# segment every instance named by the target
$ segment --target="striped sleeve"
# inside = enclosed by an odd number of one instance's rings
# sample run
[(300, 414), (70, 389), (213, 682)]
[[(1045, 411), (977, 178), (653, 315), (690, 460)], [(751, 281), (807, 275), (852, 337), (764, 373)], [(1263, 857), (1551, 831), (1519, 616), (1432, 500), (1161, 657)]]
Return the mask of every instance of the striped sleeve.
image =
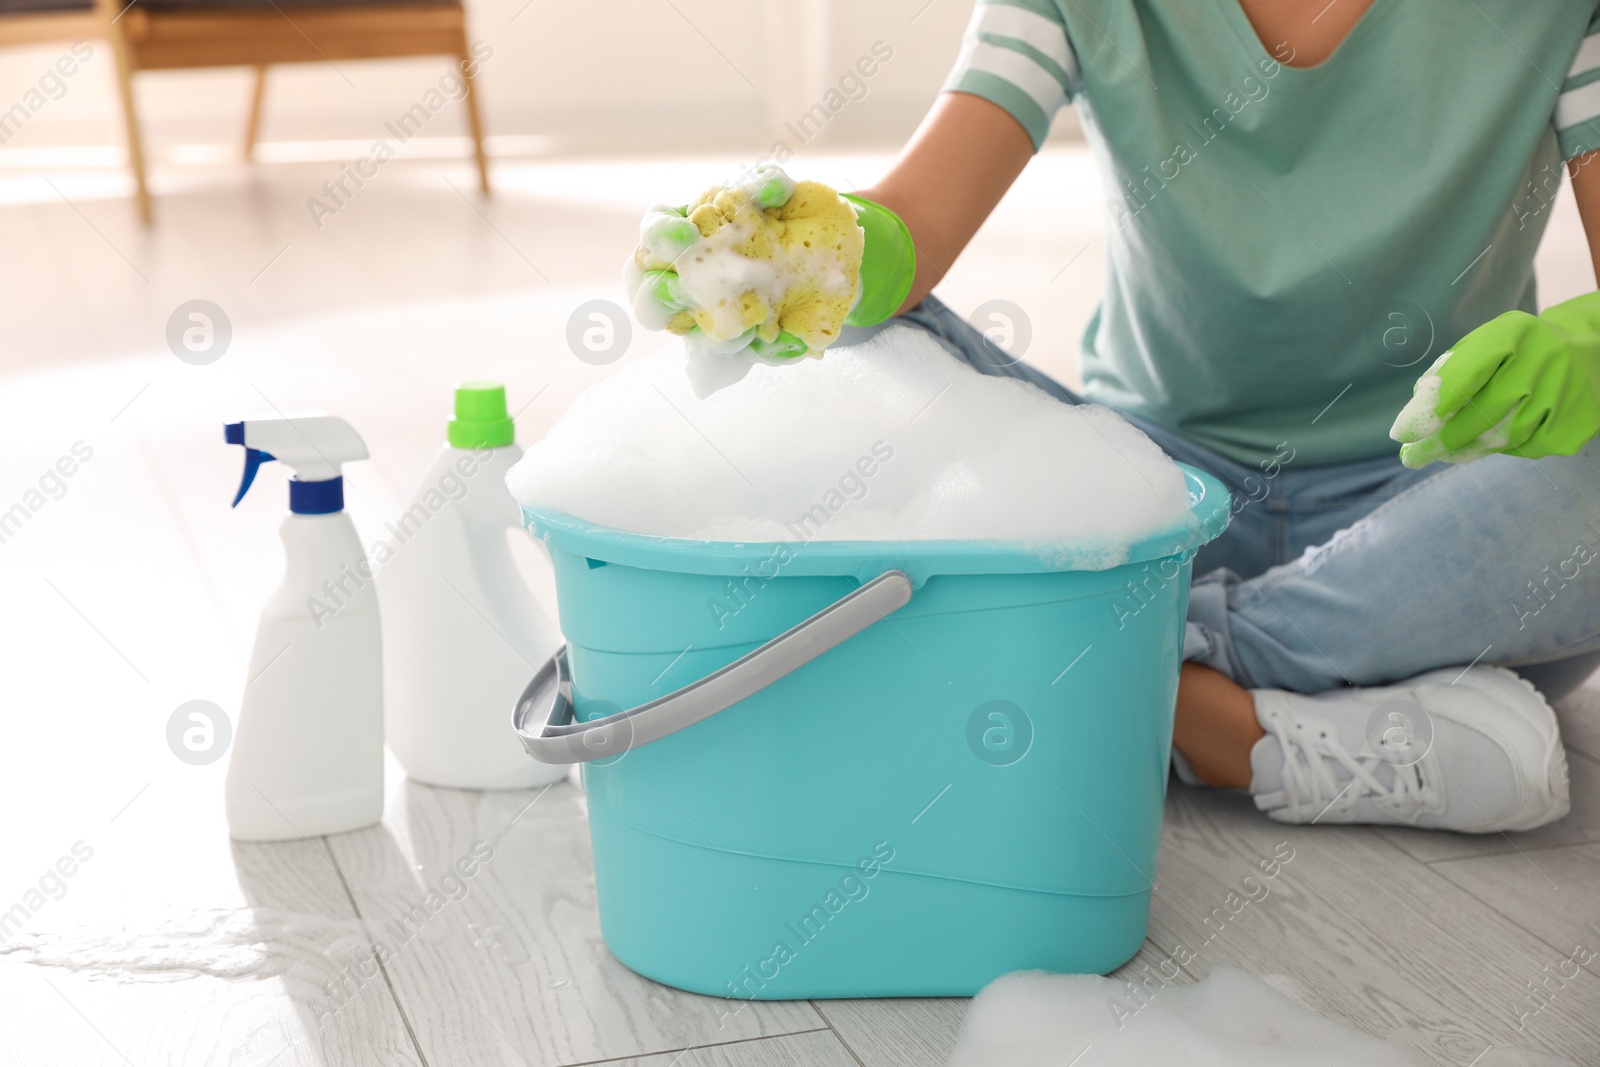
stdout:
[(1596, 9), (1560, 89), (1553, 120), (1563, 158), (1568, 159), (1600, 148), (1600, 9)]
[(1069, 102), (1081, 85), (1080, 69), (1059, 13), (1048, 0), (980, 0), (965, 34), (962, 50), (943, 90), (962, 92), (982, 97), (1005, 109), (1025, 128), (1037, 151), (1044, 141), (1055, 113)]

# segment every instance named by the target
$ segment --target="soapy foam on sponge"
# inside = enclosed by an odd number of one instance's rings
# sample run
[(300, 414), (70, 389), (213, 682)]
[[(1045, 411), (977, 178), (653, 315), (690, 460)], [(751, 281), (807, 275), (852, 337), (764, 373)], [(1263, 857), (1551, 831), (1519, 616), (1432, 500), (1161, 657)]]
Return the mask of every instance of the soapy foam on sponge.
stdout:
[(508, 484), (521, 502), (623, 530), (674, 537), (755, 542), (827, 540), (976, 540), (1038, 543), (1041, 552), (1087, 569), (1124, 563), (1132, 542), (1191, 524), (1186, 481), (1177, 466), (1143, 433), (1103, 406), (1068, 406), (1023, 381), (983, 375), (957, 359), (922, 330), (897, 325), (856, 346), (835, 347), (825, 358), (782, 367), (759, 366), (741, 386), (698, 401), (684, 378), (680, 356), (670, 348), (588, 390), (508, 475)]
[[(818, 353), (836, 340), (857, 294), (863, 238), (852, 208), (833, 190), (816, 182), (799, 182), (782, 205), (762, 209), (741, 186), (711, 189), (689, 208), (687, 215), (703, 239), (675, 262), (683, 289), (697, 307), (690, 315), (708, 340), (729, 342), (753, 327), (764, 341), (776, 340), (781, 330), (791, 332)], [(684, 333), (682, 320), (669, 323), (668, 329)]]
[(1164, 986), (1145, 999), (1133, 997), (1126, 982), (1107, 977), (1026, 972), (1003, 976), (981, 992), (970, 1007), (949, 1067), (1063, 1067), (1089, 1048), (1082, 1067), (1296, 1067), (1419, 1067), (1424, 1061), (1414, 1053), (1318, 1015), (1260, 979), (1230, 967), (1218, 966), (1199, 984)]
[[(770, 344), (786, 333), (806, 346), (792, 355), (818, 355), (836, 340), (857, 298), (864, 237), (851, 205), (832, 189), (815, 181), (794, 182), (778, 168), (769, 166), (740, 181), (713, 187), (686, 208), (659, 207), (648, 213), (641, 227), (641, 242), (630, 261), (624, 278), (642, 325), (684, 335), (691, 379), (701, 397), (741, 379), (762, 357), (750, 347), (752, 338)], [(646, 272), (675, 271), (666, 296), (676, 312), (662, 309)]]

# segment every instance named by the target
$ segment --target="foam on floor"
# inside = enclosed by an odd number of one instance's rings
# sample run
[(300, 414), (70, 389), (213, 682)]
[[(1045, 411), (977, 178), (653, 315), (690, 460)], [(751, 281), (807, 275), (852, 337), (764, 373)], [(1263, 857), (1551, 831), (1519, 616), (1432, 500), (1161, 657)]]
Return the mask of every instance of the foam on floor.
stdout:
[(1425, 1062), (1415, 1053), (1320, 1016), (1259, 978), (1230, 967), (1216, 966), (1205, 980), (1189, 985), (1172, 985), (1135, 995), (1126, 981), (1091, 975), (1058, 975), (1032, 971), (1004, 976), (982, 990), (969, 1009), (949, 1067), (1143, 1067), (1156, 1063), (1165, 1067), (1420, 1067)]
[(23, 931), (0, 944), (0, 958), (84, 974), (117, 982), (164, 981), (209, 977), (237, 981), (276, 978), (292, 971), (336, 967), (373, 954), (368, 937), (360, 919), (342, 919), (263, 907), (202, 909), (164, 914), (143, 925), (123, 922), (42, 932)]
[(1026, 382), (981, 374), (954, 357), (922, 330), (896, 325), (860, 345), (835, 347), (823, 358), (783, 367), (757, 366), (741, 385), (698, 400), (684, 377), (682, 355), (671, 347), (586, 391), (507, 476), (519, 501), (615, 528), (662, 536), (760, 542), (807, 540), (970, 540), (1031, 542), (1070, 556), (1074, 567), (1110, 567), (1125, 561), (1131, 542), (1190, 524), (1187, 485), (1178, 467), (1142, 432), (1103, 406), (1067, 406)]

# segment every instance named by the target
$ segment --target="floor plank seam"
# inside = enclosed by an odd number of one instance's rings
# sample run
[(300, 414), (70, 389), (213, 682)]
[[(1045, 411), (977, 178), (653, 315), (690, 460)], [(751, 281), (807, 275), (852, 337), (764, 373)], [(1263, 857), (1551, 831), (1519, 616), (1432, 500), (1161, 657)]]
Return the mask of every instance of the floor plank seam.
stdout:
[(1576, 754), (1596, 763), (1600, 763), (1600, 753), (1595, 753), (1591, 752), (1574, 742), (1569, 740), (1563, 735), (1562, 740), (1563, 745), (1566, 751), (1569, 755)]
[(1563, 741), (1563, 745), (1568, 755), (1575, 755), (1597, 765), (1600, 765), (1600, 756), (1593, 755), (1582, 749)]
[(1584, 838), (1568, 841), (1543, 844), (1514, 845), (1510, 848), (1476, 852), (1470, 855), (1442, 857), (1430, 860), (1417, 860), (1427, 866), (1485, 858), (1495, 856), (1504, 856), (1537, 852), (1548, 852), (1571, 848), (1593, 847), (1600, 844), (1600, 838)]
[(822, 1019), (827, 1028), (859, 1067), (866, 1067), (865, 1063), (849, 1043), (843, 1037), (833, 1025), (822, 1006), (815, 1000), (808, 1002), (818, 1016)]
[(559, 1067), (592, 1067), (678, 1053), (680, 1058), (686, 1053), (707, 1049), (753, 1044), (799, 1036), (806, 1034), (829, 1032), (828, 1026), (779, 1034), (763, 1035), (747, 1038), (670, 1048), (651, 1052), (635, 1052), (620, 1056), (562, 1063)]
[[(1448, 878), (1429, 864), (1423, 864), (1428, 868), (1431, 875), (1438, 877), (1446, 884), (1460, 891), (1503, 918), (1514, 927), (1524, 933), (1534, 942), (1547, 948), (1559, 958), (1571, 950), (1556, 945), (1540, 934), (1528, 927), (1516, 917), (1507, 913), (1490, 901), (1480, 896), (1469, 888)], [(1586, 965), (1579, 967), (1580, 972), (1590, 974), (1593, 979), (1600, 982), (1600, 976)], [(1468, 859), (1474, 857), (1462, 857)]]
[(320, 840), (354, 913), (368, 939), (368, 944), (373, 953), (372, 958), (377, 964), (408, 1037), (422, 1067), (430, 1067), (427, 1058), (423, 1051), (408, 1014), (397, 993), (385, 962), (380, 958), (373, 938), (347, 879), (334, 854), (325, 834)]

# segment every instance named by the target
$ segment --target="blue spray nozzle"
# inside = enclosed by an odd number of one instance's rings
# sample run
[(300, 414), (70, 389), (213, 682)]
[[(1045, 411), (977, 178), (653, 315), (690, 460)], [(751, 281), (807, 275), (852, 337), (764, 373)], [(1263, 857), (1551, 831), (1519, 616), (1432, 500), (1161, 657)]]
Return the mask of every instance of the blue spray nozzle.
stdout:
[(259, 468), (263, 463), (273, 461), (276, 457), (267, 452), (245, 445), (245, 425), (243, 421), (225, 424), (225, 442), (244, 446), (246, 451), (242, 480), (231, 506), (237, 506), (252, 484)]
[(342, 508), (342, 463), (368, 458), (367, 447), (353, 427), (340, 418), (321, 412), (298, 413), (266, 415), (225, 424), (225, 441), (246, 448), (244, 473), (234, 504), (243, 499), (262, 463), (277, 461), (292, 469), (293, 481), (304, 485), (329, 482), (320, 489), (290, 488), (291, 511), (302, 514), (329, 514)]

